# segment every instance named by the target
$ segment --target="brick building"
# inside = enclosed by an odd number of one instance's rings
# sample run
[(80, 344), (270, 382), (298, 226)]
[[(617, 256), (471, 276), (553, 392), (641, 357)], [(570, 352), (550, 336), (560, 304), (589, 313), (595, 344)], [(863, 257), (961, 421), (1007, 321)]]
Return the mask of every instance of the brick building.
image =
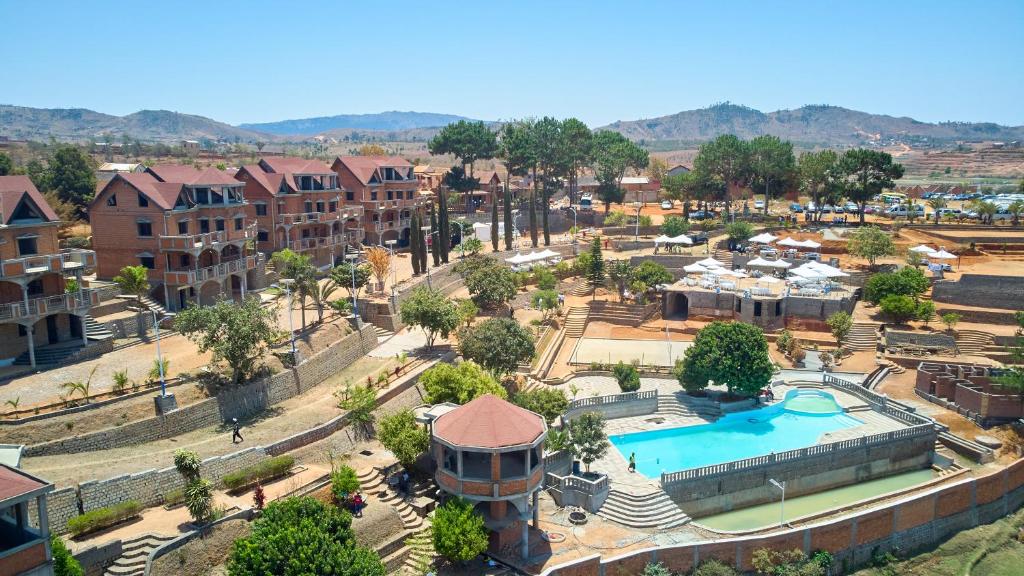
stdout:
[(181, 310), (190, 303), (210, 304), (223, 296), (242, 297), (248, 286), (257, 287), (263, 283), (263, 256), (248, 248), (249, 241), (256, 239), (256, 227), (251, 225), (244, 193), (244, 183), (215, 168), (200, 169), (190, 166), (161, 165), (151, 167), (141, 174), (118, 174), (99, 191), (89, 208), (93, 234), (93, 245), (98, 255), (97, 278), (110, 280), (126, 265), (142, 265), (149, 269), (151, 295), (171, 310)]
[(47, 518), (47, 494), (55, 490), (52, 484), (16, 468), (0, 464), (0, 574), (24, 576), (52, 576), (54, 571), (49, 538), (50, 534)]
[[(75, 348), (87, 344), (85, 325), (89, 308), (99, 303), (98, 293), (83, 286), (82, 273), (96, 266), (96, 253), (90, 250), (58, 249), (59, 219), (27, 176), (0, 176), (0, 366), (14, 363), (35, 366), (39, 357), (53, 350)], [(76, 279), (76, 284), (68, 286), (68, 279)]]
[(338, 184), (338, 176), (324, 162), (291, 157), (262, 158), (257, 165), (245, 165), (235, 174), (235, 178), (245, 183), (244, 194), (249, 207), (249, 215), (255, 223), (257, 236), (257, 249), (267, 255), (275, 251), (287, 248), (310, 256), (315, 265), (322, 267), (333, 265), (343, 257), (346, 246), (359, 246), (365, 235), (362, 225), (363, 206), (356, 204), (346, 204), (344, 200), (345, 190)]
[(412, 212), (426, 201), (419, 195), (419, 184), (411, 163), (401, 158), (392, 156), (338, 156), (331, 167), (337, 175), (344, 190), (346, 203), (358, 203), (364, 208), (363, 227), (365, 231), (365, 243), (371, 245), (382, 245), (391, 240), (397, 240), (397, 247), (408, 247)]

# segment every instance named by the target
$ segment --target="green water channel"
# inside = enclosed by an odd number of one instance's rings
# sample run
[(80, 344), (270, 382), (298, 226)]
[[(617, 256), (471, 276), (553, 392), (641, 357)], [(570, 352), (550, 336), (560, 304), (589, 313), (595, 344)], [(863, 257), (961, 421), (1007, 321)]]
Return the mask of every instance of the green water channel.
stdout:
[[(901, 474), (813, 494), (785, 499), (785, 518), (787, 522), (797, 518), (825, 511), (877, 496), (911, 487), (933, 479), (936, 474), (931, 470), (921, 470)], [(694, 521), (710, 528), (725, 531), (742, 531), (778, 525), (780, 516), (780, 502), (773, 502), (697, 519)]]

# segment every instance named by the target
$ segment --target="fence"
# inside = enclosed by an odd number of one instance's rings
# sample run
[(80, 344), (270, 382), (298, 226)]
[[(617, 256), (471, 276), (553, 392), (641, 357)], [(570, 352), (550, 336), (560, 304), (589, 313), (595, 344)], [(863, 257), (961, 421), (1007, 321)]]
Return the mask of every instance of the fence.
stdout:
[(896, 403), (889, 399), (859, 385), (836, 377), (829, 374), (823, 374), (823, 383), (843, 390), (864, 400), (877, 410), (904, 423), (912, 425), (929, 424), (941, 428), (934, 420), (916, 414), (904, 408), (902, 404)]
[(658, 394), (656, 389), (643, 391), (592, 397), (577, 399), (570, 402), (568, 411), (572, 411), (589, 407), (596, 407), (619, 403), (645, 399), (656, 399)]

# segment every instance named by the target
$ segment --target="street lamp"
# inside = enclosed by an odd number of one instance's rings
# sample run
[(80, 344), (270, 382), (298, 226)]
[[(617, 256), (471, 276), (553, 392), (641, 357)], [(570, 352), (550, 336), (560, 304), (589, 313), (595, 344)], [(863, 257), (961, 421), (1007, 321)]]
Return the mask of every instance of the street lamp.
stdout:
[(352, 288), (352, 303), (354, 319), (357, 329), (360, 325), (360, 319), (358, 311), (358, 304), (356, 294), (356, 284), (355, 271), (359, 257), (359, 253), (346, 254), (345, 258), (349, 261), (349, 266), (351, 274)]
[[(431, 231), (431, 226), (422, 226), (421, 229), (425, 234), (426, 239), (438, 234), (438, 230)], [(427, 277), (428, 289), (432, 289), (431, 280), (430, 269), (429, 262), (426, 267)]]
[(457, 217), (457, 222), (459, 226), (459, 240), (461, 259), (465, 258), (464, 248), (465, 236), (465, 216)]
[(786, 482), (779, 482), (773, 479), (769, 479), (770, 484), (781, 491), (780, 520), (780, 527), (784, 526), (784, 512), (785, 490)]
[(291, 351), (293, 362), (297, 363), (297, 354), (292, 315), (292, 305), (293, 307), (291, 286), (295, 283), (294, 279), (285, 278), (278, 281), (284, 286), (288, 300), (288, 314), (289, 328), (291, 339)]
[(392, 304), (394, 304), (395, 298), (395, 285), (397, 281), (397, 273), (395, 263), (395, 246), (398, 240), (394, 239), (385, 242), (388, 246), (390, 253), (390, 265), (392, 273), (392, 279), (391, 292)]
[(157, 362), (159, 373), (161, 389), (161, 397), (167, 397), (166, 389), (165, 376), (160, 347), (160, 336), (158, 319), (155, 310), (150, 310), (153, 317), (153, 324), (155, 335)]
[(638, 242), (640, 215), (644, 203), (638, 202), (634, 202), (633, 205), (636, 210), (635, 234), (634, 249), (636, 249)]
[(578, 231), (577, 220), (577, 213), (576, 209), (569, 205), (568, 209), (573, 213), (574, 221), (572, 232), (572, 239), (573, 251), (574, 257), (577, 253), (577, 235)]

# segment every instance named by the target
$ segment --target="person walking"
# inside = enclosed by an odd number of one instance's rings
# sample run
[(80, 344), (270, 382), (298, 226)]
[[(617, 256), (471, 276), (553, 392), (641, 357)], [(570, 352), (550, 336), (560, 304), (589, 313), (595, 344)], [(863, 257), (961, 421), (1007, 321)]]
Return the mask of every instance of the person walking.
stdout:
[(236, 417), (231, 420), (233, 425), (232, 429), (233, 433), (232, 440), (233, 444), (235, 443), (244, 442), (244, 439), (240, 433), (240, 426)]
[(631, 452), (629, 459), (629, 463), (628, 470), (630, 473), (635, 472), (636, 466), (636, 461), (635, 452)]

